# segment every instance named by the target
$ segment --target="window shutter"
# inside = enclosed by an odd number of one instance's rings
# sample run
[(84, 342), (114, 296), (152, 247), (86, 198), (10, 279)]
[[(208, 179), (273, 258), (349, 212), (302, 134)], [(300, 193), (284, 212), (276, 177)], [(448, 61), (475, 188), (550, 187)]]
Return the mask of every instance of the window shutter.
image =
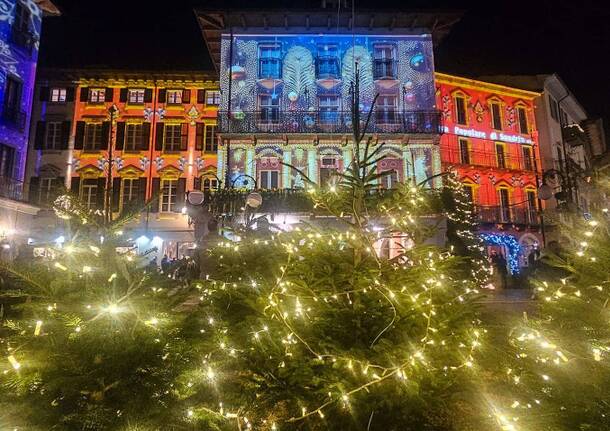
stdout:
[(146, 122), (142, 124), (142, 140), (139, 144), (138, 149), (142, 151), (145, 151), (149, 149), (150, 141), (150, 140), (151, 123)]
[(204, 136), (205, 124), (203, 123), (197, 123), (196, 126), (196, 131), (195, 150), (198, 151), (203, 151), (204, 146)]
[(45, 102), (49, 101), (50, 93), (50, 88), (48, 87), (41, 87), (40, 90), (39, 97), (39, 101), (44, 102)]
[(155, 150), (158, 151), (162, 151), (163, 149), (164, 133), (164, 124), (162, 123), (158, 123), (156, 127), (156, 133)]
[(185, 203), (186, 183), (186, 178), (179, 178), (177, 182), (175, 212), (181, 212), (183, 207)]
[(150, 209), (150, 212), (156, 213), (159, 211), (160, 189), (160, 178), (153, 178), (152, 183), (152, 201)]
[(116, 141), (115, 148), (118, 150), (123, 150), (124, 146), (125, 136), (125, 130), (126, 126), (125, 122), (117, 122)]
[(119, 205), (120, 201), (121, 185), (121, 178), (113, 178), (112, 189), (112, 210), (113, 212), (117, 212), (120, 210)]
[(80, 184), (81, 178), (79, 177), (72, 177), (71, 180), (71, 184), (70, 189), (71, 193), (78, 197), (79, 196), (80, 188)]
[(204, 104), (205, 102), (205, 90), (201, 89), (198, 89), (197, 92), (197, 103), (200, 104)]
[(103, 149), (105, 149), (109, 147), (111, 134), (110, 133), (111, 128), (110, 125), (110, 121), (106, 121), (102, 123), (102, 145), (104, 145)]
[(38, 203), (37, 201), (40, 181), (40, 177), (31, 177), (30, 180), (29, 188), (28, 199), (30, 203)]
[(81, 87), (80, 90), (80, 99), (79, 97), (80, 102), (87, 102), (89, 98), (89, 88), (87, 87)]
[(165, 103), (166, 101), (166, 89), (159, 89), (158, 92), (158, 102), (161, 103)]
[(105, 102), (112, 102), (113, 100), (114, 93), (114, 89), (110, 87), (106, 87), (108, 88), (105, 88)]
[(71, 122), (69, 121), (63, 121), (61, 127), (61, 147), (59, 147), (63, 150), (67, 150), (69, 147), (69, 142), (71, 130)]
[(150, 88), (146, 88), (144, 91), (144, 102), (146, 103), (150, 103), (152, 102), (153, 90)]
[(38, 121), (37, 124), (36, 128), (36, 132), (34, 144), (34, 149), (39, 150), (43, 149), (45, 139), (46, 131), (46, 122), (44, 121)]
[(67, 87), (66, 90), (66, 102), (73, 102), (75, 99), (75, 88), (73, 87)]
[(188, 149), (188, 139), (189, 125), (188, 123), (184, 123), (182, 124), (181, 133), (181, 151), (187, 151)]
[(75, 138), (74, 149), (78, 150), (82, 150), (84, 145), (85, 130), (86, 124), (84, 121), (78, 121), (76, 124)]
[(127, 102), (128, 98), (128, 88), (122, 88), (120, 89), (119, 98), (119, 102)]
[(138, 179), (138, 205), (143, 206), (146, 202), (146, 197), (147, 179), (146, 177), (142, 177)]
[(104, 203), (106, 183), (106, 179), (104, 178), (99, 178), (97, 179), (96, 200), (96, 208), (101, 210), (104, 209)]
[(189, 89), (183, 89), (182, 92), (182, 103), (190, 103), (191, 97), (191, 90)]
[(199, 177), (195, 177), (194, 180), (194, 185), (193, 190), (201, 190), (201, 178)]

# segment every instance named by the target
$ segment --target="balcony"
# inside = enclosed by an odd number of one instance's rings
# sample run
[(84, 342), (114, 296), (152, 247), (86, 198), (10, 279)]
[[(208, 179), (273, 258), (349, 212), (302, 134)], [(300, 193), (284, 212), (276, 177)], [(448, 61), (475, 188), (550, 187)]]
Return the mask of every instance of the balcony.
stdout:
[[(352, 114), (348, 111), (327, 110), (287, 112), (275, 108), (262, 111), (252, 111), (248, 112), (238, 111), (233, 111), (230, 119), (227, 111), (218, 112), (218, 130), (222, 133), (247, 134), (258, 133), (321, 133), (344, 134), (352, 133)], [(441, 115), (439, 111), (414, 111), (404, 112), (380, 110), (372, 115), (366, 133), (373, 133), (443, 134)], [(368, 113), (361, 113), (362, 127)]]
[(7, 107), (5, 106), (0, 115), (0, 117), (6, 125), (15, 129), (19, 131), (24, 131), (26, 122), (27, 115), (26, 112), (20, 109), (12, 107)]
[(540, 224), (540, 218), (538, 210), (520, 206), (512, 206), (508, 207), (496, 206), (478, 206), (474, 209), (479, 223), (500, 224), (513, 224), (537, 226)]
[(397, 75), (397, 61), (393, 59), (374, 59), (373, 70), (373, 76), (375, 80), (380, 79), (396, 79)]
[(27, 30), (21, 29), (17, 27), (13, 27), (10, 34), (10, 39), (12, 43), (16, 45), (21, 47), (29, 53), (31, 53), (33, 47), (34, 47), (36, 40), (35, 34)]
[(494, 152), (470, 151), (466, 152), (454, 147), (441, 145), (441, 153), (442, 161), (447, 164), (489, 167), (508, 170), (535, 171), (535, 165), (533, 157), (526, 157), (522, 154), (517, 155), (513, 154), (498, 154)]
[(0, 176), (0, 197), (20, 201), (23, 199), (23, 182), (10, 177)]

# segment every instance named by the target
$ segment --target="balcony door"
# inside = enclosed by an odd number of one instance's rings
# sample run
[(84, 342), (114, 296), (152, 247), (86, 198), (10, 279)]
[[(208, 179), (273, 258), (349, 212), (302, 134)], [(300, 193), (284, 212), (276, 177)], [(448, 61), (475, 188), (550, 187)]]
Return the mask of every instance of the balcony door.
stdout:
[(375, 45), (374, 50), (374, 79), (392, 79), (396, 78), (395, 62), (396, 56), (395, 51), (395, 47), (392, 45), (381, 44), (383, 45)]
[(320, 179), (319, 184), (323, 186), (330, 184), (331, 180), (337, 173), (339, 168), (338, 159), (332, 156), (323, 156), (320, 161), (319, 177)]
[(272, 94), (270, 95), (259, 95), (259, 105), (260, 119), (261, 123), (274, 124), (279, 123), (280, 111), (279, 100), (279, 96), (276, 94)]
[(264, 189), (279, 189), (279, 171), (275, 170), (260, 170), (259, 173), (259, 182), (258, 187)]
[(398, 124), (397, 109), (397, 99), (396, 95), (380, 95), (377, 100), (376, 105), (376, 118), (378, 124)]
[(501, 222), (510, 222), (511, 219), (510, 204), (509, 190), (506, 188), (499, 188), (498, 191), (500, 219)]
[(339, 116), (339, 97), (336, 95), (329, 95), (325, 96), (319, 96), (319, 116), (321, 124), (338, 124)]

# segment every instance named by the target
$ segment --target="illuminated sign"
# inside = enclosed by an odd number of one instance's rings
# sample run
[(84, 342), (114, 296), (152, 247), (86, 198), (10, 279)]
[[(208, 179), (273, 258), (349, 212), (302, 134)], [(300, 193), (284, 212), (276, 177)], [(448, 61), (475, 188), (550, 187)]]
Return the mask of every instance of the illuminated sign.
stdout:
[[(528, 144), (533, 144), (532, 139), (519, 135), (511, 135), (503, 133), (491, 132), (488, 137), (486, 132), (481, 131), (474, 129), (465, 129), (454, 125), (453, 133), (457, 135), (466, 137), (482, 139), (487, 139), (511, 143)], [(449, 133), (450, 129), (447, 127), (445, 127), (445, 133)]]

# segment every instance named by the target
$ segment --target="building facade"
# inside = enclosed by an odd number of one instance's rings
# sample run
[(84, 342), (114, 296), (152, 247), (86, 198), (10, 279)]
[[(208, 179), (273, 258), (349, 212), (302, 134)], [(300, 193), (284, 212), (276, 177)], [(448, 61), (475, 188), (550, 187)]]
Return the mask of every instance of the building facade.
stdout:
[(50, 1), (36, 0), (3, 0), (0, 5), (0, 237), (3, 241), (9, 237), (25, 235), (29, 222), (37, 209), (23, 202), (23, 183), (28, 140), (28, 132), (42, 22), (43, 16), (60, 14), (57, 9)]
[[(359, 75), (360, 109), (363, 116), (373, 111), (367, 134), (378, 143), (384, 143), (384, 159), (379, 162), (378, 171), (392, 171), (383, 180), (379, 187), (391, 187), (394, 182), (423, 182), (442, 171), (438, 143), (442, 132), (440, 114), (435, 106), (433, 46), (434, 35), (428, 26), (436, 19), (445, 22), (449, 17), (421, 14), (419, 28), (412, 27), (414, 16), (406, 13), (358, 13), (354, 18), (311, 9), (307, 14), (278, 12), (255, 14), (232, 11), (197, 11), (203, 33), (219, 72), (222, 98), (218, 119), (219, 146), (217, 171), (226, 184), (267, 189), (303, 188), (307, 180), (324, 185), (350, 164), (353, 156), (351, 102), (357, 71)], [(432, 186), (441, 185), (438, 177), (428, 183)]]
[[(113, 71), (46, 71), (37, 82), (33, 114), (31, 148), (28, 164), (30, 202), (47, 208), (57, 195), (66, 189), (79, 196), (90, 209), (102, 210), (106, 198), (110, 199), (112, 212), (116, 215), (125, 210), (152, 201), (137, 223), (129, 227), (131, 236), (164, 241), (162, 248), (168, 255), (179, 256), (193, 243), (192, 229), (184, 212), (186, 192), (195, 189), (208, 189), (217, 187), (216, 157), (217, 153), (216, 118), (220, 97), (217, 81), (211, 76), (200, 73), (157, 73)], [(47, 222), (53, 224), (55, 217), (48, 217)], [(49, 226), (43, 223), (42, 230), (48, 231)], [(111, 187), (106, 187), (109, 174)]]
[(535, 101), (540, 93), (444, 74), (436, 72), (437, 106), (442, 110), (444, 129), (440, 144), (443, 170), (455, 172), (474, 206), (480, 226), (480, 233), (490, 247), (504, 254), (512, 272), (518, 272), (520, 267), (527, 265), (527, 256), (544, 243), (540, 214), (541, 205), (537, 195), (541, 172), (540, 149), (536, 124)]

